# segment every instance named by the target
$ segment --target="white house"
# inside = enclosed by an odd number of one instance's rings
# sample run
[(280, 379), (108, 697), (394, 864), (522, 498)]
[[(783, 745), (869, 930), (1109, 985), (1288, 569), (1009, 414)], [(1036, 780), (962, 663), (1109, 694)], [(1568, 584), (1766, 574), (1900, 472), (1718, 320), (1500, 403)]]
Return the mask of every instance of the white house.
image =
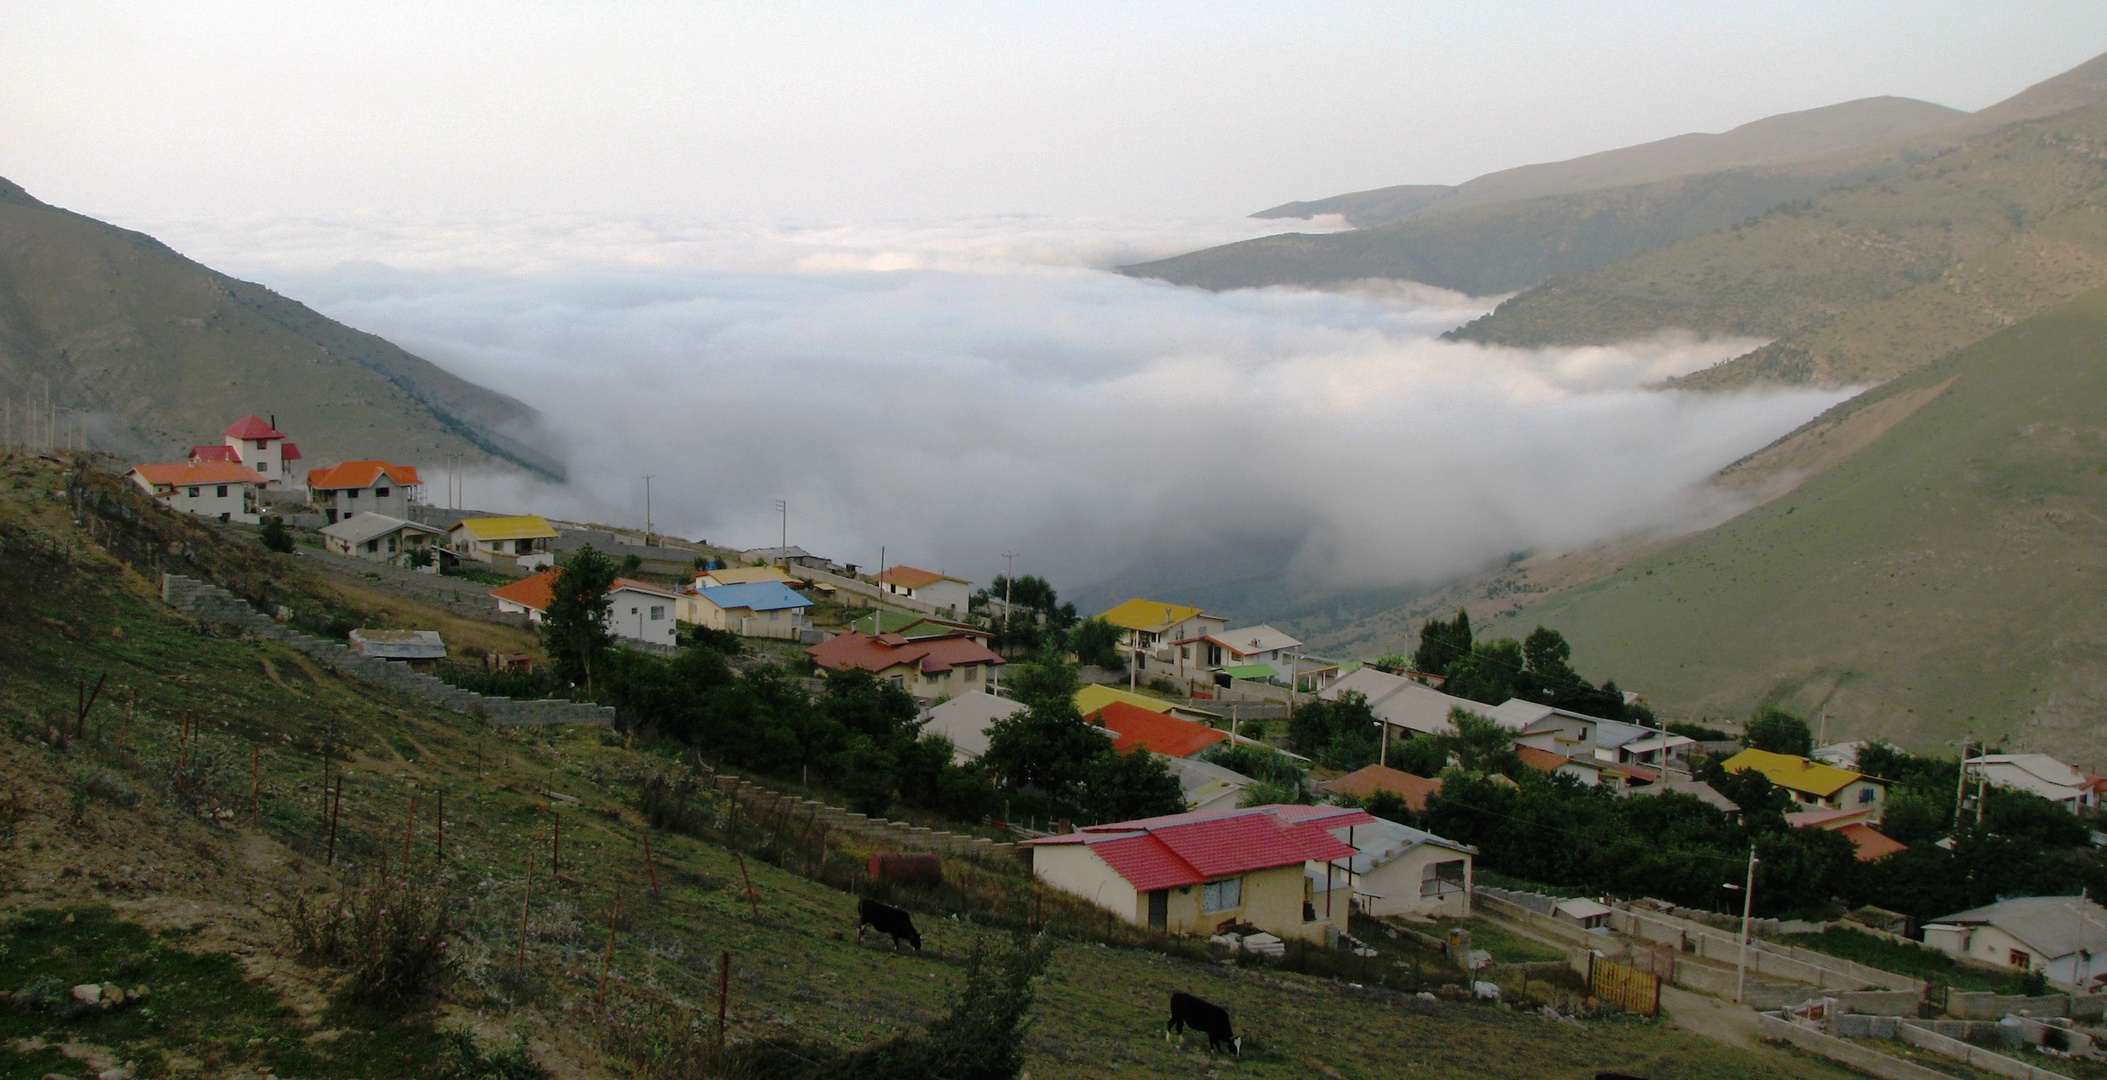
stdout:
[(225, 462), (237, 465), (261, 480), (265, 489), (278, 490), (290, 485), (294, 463), (302, 458), (298, 448), (271, 423), (251, 414), (223, 431), (223, 444), (192, 447), (188, 458), (192, 463)]
[(797, 640), (808, 626), (804, 612), (813, 602), (780, 582), (766, 580), (685, 591), (677, 594), (678, 619), (691, 624), (751, 637)]
[(1216, 764), (1191, 757), (1177, 758), (1158, 755), (1178, 780), (1187, 809), (1196, 813), (1232, 809), (1242, 806), (1246, 790), (1256, 782), (1253, 778)]
[(413, 552), (435, 549), (443, 544), (446, 535), (442, 530), (378, 513), (364, 512), (323, 527), (320, 531), (326, 549), (339, 554), (392, 564), (405, 562)]
[(557, 530), (541, 517), (529, 515), (465, 519), (455, 524), (448, 532), (449, 548), (459, 556), (493, 564), (517, 566), (522, 569), (547, 568), (554, 565), (554, 556), (549, 544), (559, 536)]
[(1355, 899), (1365, 913), (1380, 916), (1470, 917), (1474, 848), (1382, 818), (1374, 818), (1373, 823), (1333, 829), (1332, 836), (1355, 847), (1360, 852), (1350, 860)]
[(165, 464), (136, 465), (127, 475), (132, 482), (171, 509), (222, 522), (256, 523), (261, 519), (256, 509), (256, 492), (264, 486), (265, 481), (235, 462), (205, 461)]
[[(676, 645), (674, 606), (678, 596), (671, 589), (619, 577), (609, 589), (610, 606), (606, 624), (609, 631), (619, 637), (669, 647)], [(560, 570), (547, 570), (491, 591), (501, 612), (526, 614), (531, 625), (540, 625), (554, 598), (553, 586)]]
[(1451, 710), (1458, 708), (1483, 716), (1490, 708), (1476, 701), (1450, 696), (1413, 680), (1364, 666), (1339, 678), (1317, 694), (1323, 700), (1337, 700), (1345, 695), (1357, 693), (1364, 697), (1377, 718), (1392, 727), (1388, 737), (1394, 740), (1423, 734), (1444, 735), (1453, 733), (1454, 727), (1450, 719)]
[(677, 643), (675, 610), (678, 594), (670, 588), (619, 577), (609, 592), (612, 601), (608, 627), (617, 636), (670, 648)]
[(895, 565), (884, 570), (877, 579), (880, 586), (889, 594), (903, 596), (929, 604), (941, 610), (963, 612), (968, 608), (971, 595), (971, 583), (965, 580), (904, 565)]
[(2097, 807), (2100, 803), (2100, 788), (2107, 780), (2089, 775), (2048, 755), (2027, 753), (1986, 755), (1967, 759), (1968, 771), (1996, 786), (2028, 792), (2065, 806), (2073, 812)]
[(1998, 967), (2043, 972), (2051, 982), (2070, 991), (2098, 991), (2107, 980), (2107, 909), (2080, 896), (2014, 898), (1936, 919), (1923, 927), (1924, 944), (1960, 959)]
[(1119, 647), (1143, 673), (1158, 672), (1174, 676), (1180, 671), (1181, 657), (1188, 679), (1199, 669), (1193, 667), (1194, 639), (1218, 633), (1226, 629), (1226, 620), (1206, 613), (1199, 608), (1134, 598), (1096, 615), (1120, 631)]
[(955, 763), (963, 764), (985, 753), (989, 745), (988, 730), (998, 721), (1025, 709), (1020, 702), (986, 693), (966, 693), (925, 709), (922, 733), (945, 736), (953, 744)]
[(331, 523), (365, 512), (383, 513), (398, 518), (407, 518), (411, 504), (421, 502), (421, 482), (416, 468), (375, 460), (344, 462), (331, 467), (309, 470), (307, 477), (310, 500), (322, 509)]

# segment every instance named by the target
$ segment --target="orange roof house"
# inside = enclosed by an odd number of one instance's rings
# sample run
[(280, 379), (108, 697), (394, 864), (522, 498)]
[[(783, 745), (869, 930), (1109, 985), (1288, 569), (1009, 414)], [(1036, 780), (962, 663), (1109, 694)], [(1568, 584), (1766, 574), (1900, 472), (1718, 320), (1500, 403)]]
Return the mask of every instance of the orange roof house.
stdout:
[(309, 470), (306, 478), (311, 500), (321, 507), (331, 523), (363, 512), (376, 512), (408, 518), (410, 504), (420, 501), (421, 481), (416, 468), (377, 460), (360, 460)]
[(530, 621), (537, 622), (553, 601), (553, 584), (560, 571), (551, 569), (522, 579), (492, 591), (488, 594), (496, 598), (500, 612), (528, 614)]
[(334, 466), (309, 470), (307, 484), (316, 491), (347, 488), (363, 488), (373, 486), (383, 475), (402, 487), (419, 486), (421, 482), (416, 467), (392, 464), (379, 460), (346, 461)]
[(830, 670), (867, 670), (920, 698), (953, 697), (966, 692), (984, 692), (992, 670), (1006, 661), (971, 637), (962, 635), (912, 639), (891, 633), (872, 635), (850, 630), (804, 650), (817, 667)]
[(253, 507), (254, 490), (268, 484), (265, 477), (237, 463), (221, 461), (136, 465), (127, 474), (131, 481), (164, 505), (176, 511), (219, 520), (254, 523), (260, 520)]
[(1365, 800), (1379, 791), (1387, 791), (1403, 799), (1412, 811), (1421, 812), (1425, 811), (1428, 798), (1442, 790), (1443, 783), (1439, 778), (1430, 779), (1379, 764), (1373, 764), (1324, 784), (1326, 791)]
[(888, 594), (906, 597), (926, 603), (936, 608), (963, 611), (969, 606), (971, 594), (971, 582), (938, 572), (933, 572), (905, 565), (896, 565), (885, 570), (876, 578), (879, 584)]
[(1087, 718), (1102, 725), (1114, 735), (1114, 749), (1123, 754), (1143, 749), (1166, 757), (1187, 758), (1216, 743), (1228, 740), (1228, 734), (1203, 724), (1181, 719), (1121, 702), (1112, 702)]
[(186, 485), (238, 483), (261, 484), (265, 479), (233, 462), (205, 461), (207, 462), (138, 465), (131, 470), (136, 482), (143, 480), (150, 490)]

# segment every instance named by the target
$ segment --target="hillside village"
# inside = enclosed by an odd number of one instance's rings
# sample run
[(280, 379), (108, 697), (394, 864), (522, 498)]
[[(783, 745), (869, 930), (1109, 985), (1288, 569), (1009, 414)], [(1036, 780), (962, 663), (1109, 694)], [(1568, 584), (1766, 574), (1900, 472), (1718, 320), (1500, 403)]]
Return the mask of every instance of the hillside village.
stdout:
[[(328, 617), (252, 575), (185, 564), (228, 603), (201, 608), (174, 576), (150, 583), (199, 626), (218, 619), (339, 650), (344, 676), (433, 699), (577, 703), (576, 722), (629, 744), (657, 746), (731, 801), (708, 829), (640, 794), (642, 819), (664, 850), (683, 832), (732, 849), (739, 799), (794, 800), (832, 842), (932, 858), (936, 885), (880, 867), (843, 879), (779, 853), (762, 856), (783, 871), (932, 916), (974, 909), (986, 874), (1021, 876), (977, 903), (1026, 889), (1061, 908), (1068, 934), (1401, 990), (1408, 1005), (1454, 998), (1510, 1009), (1517, 998), (1551, 1018), (1667, 1015), (1732, 1045), (1789, 1044), (1805, 1069), (1822, 1059), (1889, 1076), (1887, 1061), (1933, 1050), (1967, 1062), (1969, 1042), (2017, 1015), (2022, 1045), (2063, 1055), (2086, 1077), (2107, 987), (2107, 912), (2088, 897), (2107, 885), (2098, 807), (2106, 779), (2048, 757), (1976, 745), (1945, 759), (1864, 741), (1822, 745), (1806, 719), (1768, 708), (1728, 730), (1657, 720), (1641, 693), (1583, 679), (1562, 636), (1540, 628), (1523, 642), (1474, 638), (1467, 614), (1428, 620), (1413, 656), (1325, 658), (1271, 625), (1237, 626), (1177, 599), (1139, 598), (1084, 616), (1036, 577), (979, 584), (914, 566), (854, 567), (790, 547), (737, 550), (501, 509), (485, 513), (429, 504), (418, 465), (366, 459), (305, 467), (296, 442), (267, 419), (246, 416), (178, 463), (129, 465), (79, 456), (63, 460), (81, 521), (107, 519), (115, 481), (156, 518), (194, 522), (219, 544), (333, 584)], [(63, 721), (22, 735), (36, 753), (68, 754)], [(449, 704), (440, 725), (476, 730), (492, 707)]]

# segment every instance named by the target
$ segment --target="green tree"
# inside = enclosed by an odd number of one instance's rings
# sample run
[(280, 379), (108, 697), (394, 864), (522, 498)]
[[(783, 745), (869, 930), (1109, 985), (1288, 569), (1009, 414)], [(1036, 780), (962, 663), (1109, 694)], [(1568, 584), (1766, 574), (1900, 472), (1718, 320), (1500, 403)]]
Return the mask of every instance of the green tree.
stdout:
[(1419, 646), (1411, 657), (1414, 670), (1433, 675), (1446, 675), (1449, 664), (1471, 653), (1473, 646), (1472, 630), (1466, 610), (1459, 609), (1454, 619), (1449, 621), (1431, 617), (1423, 623)]
[(1522, 650), (1525, 670), (1546, 685), (1553, 686), (1578, 682), (1579, 678), (1570, 666), (1571, 648), (1561, 632), (1538, 625), (1524, 640)]
[(1759, 708), (1747, 725), (1744, 742), (1749, 748), (1803, 757), (1813, 750), (1811, 729), (1804, 719), (1774, 706), (1766, 705)]
[(1457, 707), (1451, 709), (1448, 717), (1455, 734), (1439, 738), (1446, 740), (1456, 760), (1463, 769), (1479, 774), (1519, 775), (1524, 767), (1515, 751), (1513, 734), (1487, 718)]
[(1298, 705), (1289, 720), (1289, 737), (1297, 752), (1316, 759), (1328, 766), (1348, 770), (1357, 769), (1374, 761), (1379, 755), (1381, 734), (1375, 714), (1363, 694), (1348, 692), (1335, 699), (1317, 699)]
[(1021, 666), (1008, 685), (1013, 697), (1026, 708), (995, 722), (989, 729), (989, 747), (980, 760), (1010, 787), (1035, 787), (1051, 798), (1073, 807), (1089, 766), (1100, 754), (1111, 753), (1110, 740), (1083, 720), (1072, 699), (1078, 684), (1074, 668), (1051, 656)]
[(863, 669), (828, 670), (819, 704), (823, 713), (850, 734), (861, 734), (889, 744), (904, 731), (911, 741), (919, 707), (913, 697), (903, 689)]
[(295, 544), (293, 536), (282, 517), (275, 515), (268, 515), (263, 518), (258, 536), (259, 541), (267, 550), (278, 553), (289, 553), (293, 551)]
[(1517, 682), (1525, 666), (1521, 645), (1508, 637), (1476, 644), (1468, 654), (1452, 661), (1446, 672), (1447, 681), (1442, 690), (1450, 695), (1495, 705), (1517, 696)]
[(552, 584), (553, 598), (541, 622), (542, 638), (558, 677), (574, 685), (584, 685), (588, 697), (595, 695), (594, 672), (613, 646), (614, 637), (607, 625), (612, 604), (607, 592), (617, 576), (613, 562), (589, 544), (576, 549), (562, 565)]
[(1070, 634), (1069, 646), (1080, 664), (1104, 668), (1118, 668), (1124, 666), (1126, 660), (1121, 654), (1119, 646), (1120, 629), (1100, 618), (1093, 617), (1078, 622)]
[(1180, 813), (1185, 809), (1181, 786), (1164, 759), (1143, 749), (1130, 753), (1109, 752), (1096, 756), (1084, 771), (1082, 809), (1085, 817), (1096, 822), (1122, 821)]

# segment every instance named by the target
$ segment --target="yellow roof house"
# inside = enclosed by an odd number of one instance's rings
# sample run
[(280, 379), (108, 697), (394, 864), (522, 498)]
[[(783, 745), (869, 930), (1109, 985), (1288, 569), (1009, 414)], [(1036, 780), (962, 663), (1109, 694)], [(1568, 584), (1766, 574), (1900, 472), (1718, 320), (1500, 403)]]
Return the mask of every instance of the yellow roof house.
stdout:
[(1867, 811), (1872, 823), (1877, 824), (1883, 816), (1887, 781), (1795, 756), (1747, 748), (1721, 763), (1721, 768), (1729, 773), (1753, 770), (1765, 776), (1775, 785), (1786, 790), (1796, 802), (1838, 809)]
[(1098, 617), (1122, 629), (1161, 635), (1174, 626), (1203, 615), (1200, 608), (1163, 603), (1135, 597), (1102, 613)]
[(454, 531), (464, 532), (476, 541), (484, 542), (529, 539), (555, 539), (559, 533), (541, 516), (509, 516), (504, 517), (470, 518), (460, 521), (453, 527)]
[(1087, 717), (1115, 702), (1121, 702), (1161, 714), (1168, 714), (1173, 707), (1171, 702), (1102, 684), (1092, 684), (1081, 687), (1074, 695), (1074, 700), (1079, 713)]

